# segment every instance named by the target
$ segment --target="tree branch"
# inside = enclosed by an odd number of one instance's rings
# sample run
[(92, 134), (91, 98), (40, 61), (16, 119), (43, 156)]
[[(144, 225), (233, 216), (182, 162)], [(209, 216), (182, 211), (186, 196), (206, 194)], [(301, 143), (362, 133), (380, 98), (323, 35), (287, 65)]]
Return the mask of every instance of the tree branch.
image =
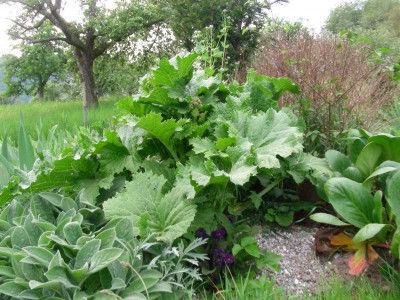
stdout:
[[(95, 59), (96, 58), (102, 55), (105, 51), (113, 46), (119, 42), (123, 41), (124, 40), (138, 31), (139, 30), (133, 30), (129, 31), (125, 34), (121, 35), (114, 39), (110, 41), (106, 41), (102, 43), (95, 49), (93, 54)], [(164, 18), (147, 23), (141, 28), (146, 29), (150, 28), (154, 25), (159, 24), (164, 21)]]
[(35, 39), (24, 37), (22, 37), (18, 38), (29, 42), (32, 44), (43, 43), (45, 43), (53, 41), (63, 41), (67, 43), (68, 43), (68, 40), (65, 38), (59, 37), (55, 37), (39, 39)]

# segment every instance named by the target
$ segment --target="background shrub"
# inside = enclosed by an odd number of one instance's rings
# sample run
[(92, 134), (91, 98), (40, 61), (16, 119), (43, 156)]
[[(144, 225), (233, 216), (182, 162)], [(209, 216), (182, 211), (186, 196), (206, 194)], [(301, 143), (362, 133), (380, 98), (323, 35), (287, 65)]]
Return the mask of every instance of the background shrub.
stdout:
[[(319, 35), (313, 35), (304, 30), (297, 30), (297, 34), (293, 35), (290, 29), (281, 27), (265, 34), (258, 52), (255, 56), (251, 65), (259, 74), (275, 77), (289, 77), (299, 84), (302, 95), (287, 94), (281, 98), (280, 106), (293, 106), (299, 115), (303, 117), (307, 130), (307, 147), (321, 153), (329, 148), (342, 149), (342, 144), (340, 138), (344, 136), (344, 131), (348, 128), (359, 126), (369, 129), (375, 129), (380, 126), (378, 111), (384, 107), (392, 104), (396, 91), (396, 85), (388, 76), (384, 64), (372, 62), (367, 45), (358, 43), (354, 44), (344, 38), (337, 38), (327, 34)], [(241, 81), (243, 74), (238, 74), (237, 78)]]

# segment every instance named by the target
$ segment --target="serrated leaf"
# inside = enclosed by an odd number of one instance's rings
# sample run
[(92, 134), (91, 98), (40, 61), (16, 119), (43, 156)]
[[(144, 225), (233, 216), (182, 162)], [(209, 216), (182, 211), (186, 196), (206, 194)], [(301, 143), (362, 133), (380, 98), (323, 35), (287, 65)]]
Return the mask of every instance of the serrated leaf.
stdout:
[(162, 176), (155, 175), (150, 172), (137, 174), (132, 182), (127, 183), (126, 187), (122, 192), (103, 204), (106, 217), (111, 218), (129, 217), (133, 224), (135, 230), (135, 234), (139, 234), (138, 222), (143, 214), (148, 214), (147, 221), (149, 231), (155, 234), (158, 239), (165, 241), (172, 241), (186, 232), (194, 218), (196, 210), (196, 206), (188, 201), (182, 194), (180, 190), (175, 188), (165, 195), (162, 192), (166, 179)]
[(252, 201), (254, 205), (254, 206), (257, 210), (261, 206), (262, 200), (262, 199), (258, 194), (253, 191), (252, 190), (250, 197), (249, 197)]
[(178, 126), (175, 120), (171, 119), (163, 121), (163, 117), (159, 114), (151, 113), (139, 119), (136, 125), (137, 126), (145, 130), (152, 136), (156, 138), (162, 142), (167, 148), (172, 146), (172, 142), (170, 139), (173, 134)]
[(253, 237), (245, 237), (241, 239), (241, 245), (243, 248), (249, 245), (253, 244), (257, 244), (257, 242), (255, 238)]

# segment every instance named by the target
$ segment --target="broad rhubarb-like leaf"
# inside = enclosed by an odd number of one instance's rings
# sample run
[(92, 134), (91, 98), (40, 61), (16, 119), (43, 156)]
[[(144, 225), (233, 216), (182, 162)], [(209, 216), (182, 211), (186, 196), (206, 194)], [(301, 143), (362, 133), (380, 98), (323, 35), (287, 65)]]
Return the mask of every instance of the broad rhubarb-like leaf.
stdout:
[(107, 201), (103, 205), (106, 217), (110, 219), (125, 217), (130, 218), (133, 224), (135, 234), (139, 235), (143, 231), (154, 233), (159, 240), (166, 241), (172, 241), (185, 233), (193, 220), (196, 212), (196, 206), (187, 200), (181, 190), (176, 187), (164, 195), (162, 191), (167, 180), (162, 176), (155, 175), (151, 172), (135, 174), (133, 182), (127, 183), (123, 191)]

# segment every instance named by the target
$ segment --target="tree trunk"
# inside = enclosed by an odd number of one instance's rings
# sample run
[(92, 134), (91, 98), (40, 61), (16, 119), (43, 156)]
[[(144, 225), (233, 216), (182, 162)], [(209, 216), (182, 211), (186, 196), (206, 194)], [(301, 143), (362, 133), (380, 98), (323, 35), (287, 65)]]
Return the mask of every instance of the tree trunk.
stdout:
[(94, 60), (92, 56), (74, 47), (74, 54), (80, 74), (82, 85), (82, 90), (84, 102), (84, 107), (98, 107), (98, 98), (97, 98), (95, 82), (93, 72), (93, 62)]
[(40, 84), (38, 88), (38, 99), (41, 103), (43, 101), (44, 97), (44, 90), (45, 84)]

